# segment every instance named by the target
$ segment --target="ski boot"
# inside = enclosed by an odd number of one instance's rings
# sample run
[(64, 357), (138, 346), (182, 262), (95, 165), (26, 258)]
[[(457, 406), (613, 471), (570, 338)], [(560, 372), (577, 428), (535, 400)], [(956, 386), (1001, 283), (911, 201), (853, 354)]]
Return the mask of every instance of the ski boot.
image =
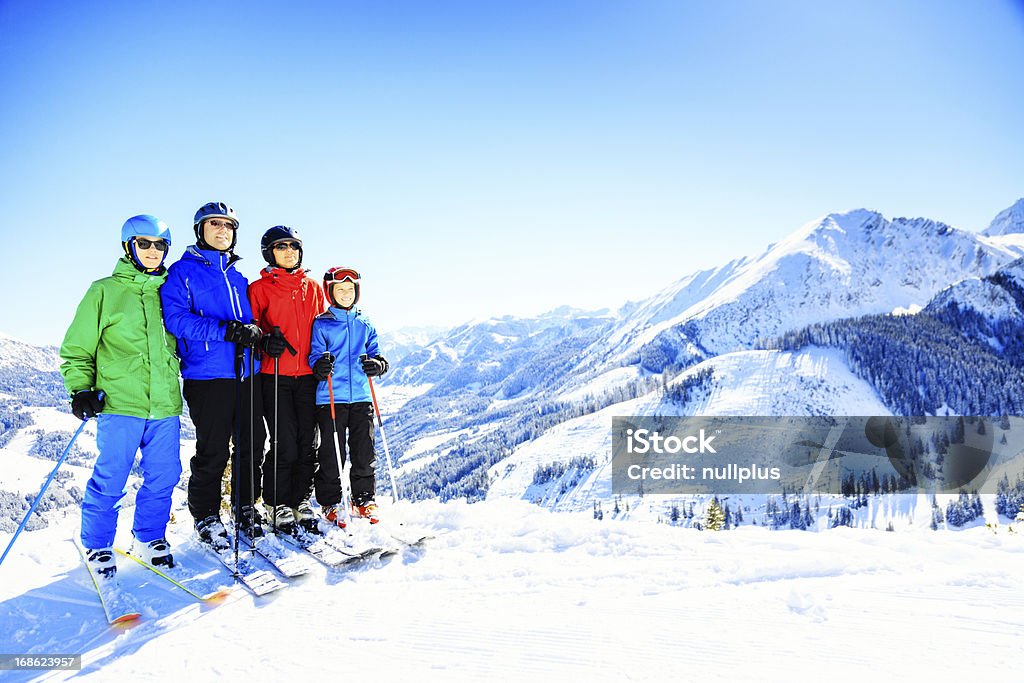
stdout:
[(246, 536), (248, 539), (253, 540), (264, 536), (265, 532), (263, 526), (264, 522), (259, 513), (253, 505), (244, 505), (241, 509), (241, 519), (236, 520), (240, 533)]
[(372, 499), (359, 504), (353, 504), (351, 513), (353, 518), (361, 518), (368, 519), (371, 524), (376, 524), (380, 521), (377, 513), (378, 509), (376, 503)]
[(106, 580), (110, 580), (115, 578), (117, 568), (116, 567), (113, 548), (86, 549), (86, 560), (91, 571), (98, 577)]
[(324, 519), (334, 525), (344, 529), (346, 526), (344, 508), (340, 503), (333, 505), (327, 506), (322, 509)]
[(195, 528), (201, 542), (209, 546), (216, 552), (220, 553), (231, 549), (231, 545), (226, 530), (221, 521), (218, 515), (212, 515), (200, 520), (196, 521)]
[(140, 559), (155, 567), (173, 568), (175, 564), (169, 545), (165, 538), (157, 539), (147, 543), (143, 542), (136, 538), (133, 542), (130, 553)]
[(307, 499), (300, 502), (293, 510), (294, 517), (299, 528), (311, 533), (319, 534), (318, 522), (310, 501)]
[(266, 516), (269, 524), (279, 530), (290, 534), (295, 524), (295, 516), (292, 508), (282, 504), (275, 506), (266, 504)]

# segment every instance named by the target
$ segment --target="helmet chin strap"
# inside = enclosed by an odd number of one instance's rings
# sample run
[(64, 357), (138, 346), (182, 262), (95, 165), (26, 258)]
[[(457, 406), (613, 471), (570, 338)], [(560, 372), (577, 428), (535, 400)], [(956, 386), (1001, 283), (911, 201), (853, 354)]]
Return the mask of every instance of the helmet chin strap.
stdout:
[(149, 269), (144, 266), (139, 258), (135, 247), (134, 240), (121, 243), (126, 254), (129, 258), (133, 266), (139, 271), (145, 274), (157, 274), (162, 270), (168, 251), (162, 252), (161, 260), (156, 268)]

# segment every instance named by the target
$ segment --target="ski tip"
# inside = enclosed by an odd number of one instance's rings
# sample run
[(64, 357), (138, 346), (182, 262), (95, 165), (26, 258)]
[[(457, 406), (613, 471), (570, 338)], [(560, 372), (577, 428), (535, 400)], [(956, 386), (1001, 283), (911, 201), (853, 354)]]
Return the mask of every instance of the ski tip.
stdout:
[(129, 624), (133, 624), (135, 622), (141, 617), (141, 613), (134, 612), (121, 615), (110, 621), (111, 625), (118, 626)]
[(213, 604), (219, 604), (225, 601), (228, 596), (232, 593), (232, 589), (228, 588), (224, 588), (208, 595), (202, 597), (203, 602)]

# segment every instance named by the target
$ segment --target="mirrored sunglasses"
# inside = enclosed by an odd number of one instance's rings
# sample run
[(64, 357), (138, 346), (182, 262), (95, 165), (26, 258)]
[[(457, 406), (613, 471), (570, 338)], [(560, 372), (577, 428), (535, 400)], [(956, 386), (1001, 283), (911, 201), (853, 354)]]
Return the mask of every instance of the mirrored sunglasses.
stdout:
[(236, 225), (232, 222), (227, 220), (211, 219), (207, 219), (206, 225), (216, 230), (236, 230)]

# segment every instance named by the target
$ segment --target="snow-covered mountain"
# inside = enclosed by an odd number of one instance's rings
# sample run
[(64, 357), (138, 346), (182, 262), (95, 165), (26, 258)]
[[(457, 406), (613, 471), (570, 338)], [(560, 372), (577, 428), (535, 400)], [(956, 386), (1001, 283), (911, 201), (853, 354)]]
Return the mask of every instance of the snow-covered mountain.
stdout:
[(1001, 212), (995, 217), (988, 227), (982, 234), (986, 236), (993, 237), (1015, 234), (1024, 233), (1024, 198), (1020, 198), (1015, 204)]
[(12, 336), (0, 332), (0, 369), (9, 368), (30, 368), (41, 371), (55, 371), (59, 368), (60, 362), (57, 346), (37, 347)]
[(736, 260), (718, 269), (688, 276), (644, 303), (612, 331), (605, 342), (615, 359), (634, 360), (653, 372), (673, 364), (688, 365), (695, 359), (751, 347), (757, 341), (812, 323), (924, 306), (938, 291), (964, 278), (987, 275), (1024, 254), (1019, 245), (986, 239), (932, 220), (897, 218), (890, 221), (874, 211), (858, 210), (813, 220), (787, 238), (767, 248), (759, 257)]
[(1019, 259), (1000, 269), (991, 276), (967, 278), (954, 283), (942, 291), (930, 302), (925, 310), (934, 311), (945, 309), (952, 306), (964, 311), (969, 310), (993, 322), (1017, 319), (1023, 314), (1019, 304), (1024, 302), (1020, 295), (1024, 293), (1024, 259)]
[(567, 340), (580, 335), (586, 336), (613, 323), (614, 317), (607, 311), (588, 312), (568, 307), (562, 307), (536, 317), (522, 318), (507, 316), (474, 321), (458, 326), (400, 359), (389, 378), (401, 384), (436, 384), (444, 382), (457, 386), (472, 385), (482, 387), (515, 375), (535, 357)]
[(427, 345), (436, 338), (446, 332), (448, 328), (437, 326), (421, 326), (419, 327), (405, 327), (394, 330), (385, 331), (378, 329), (379, 337), (379, 342), (383, 355), (390, 360), (399, 359)]
[[(574, 404), (602, 395), (607, 399), (615, 388), (640, 383), (656, 369), (698, 363), (669, 381), (661, 391), (647, 384), (638, 397), (594, 401), (592, 410), (542, 430), (542, 435), (511, 445), (511, 455), (488, 467), (488, 496), (524, 498), (558, 509), (583, 509), (610, 496), (610, 416), (631, 414), (884, 415), (892, 412), (874, 386), (852, 373), (841, 350), (808, 348), (792, 352), (744, 351), (767, 333), (777, 334), (813, 323), (896, 311), (935, 310), (956, 301), (987, 321), (1018, 320), (1024, 303), (1020, 236), (982, 237), (931, 220), (887, 219), (871, 211), (855, 211), (812, 222), (784, 241), (769, 247), (760, 258), (737, 260), (721, 268), (688, 276), (675, 285), (622, 313), (597, 338), (563, 366), (557, 382), (539, 382), (529, 396)], [(445, 436), (435, 436), (425, 462), (443, 464), (447, 453), (473, 453), (471, 442), (496, 432), (506, 434), (524, 418), (504, 401), (502, 417), (489, 425), (479, 422), (472, 432), (449, 430)], [(697, 385), (697, 399), (682, 407), (663, 398), (706, 371), (711, 378)], [(705, 342), (709, 329), (725, 341)], [(584, 454), (594, 462), (581, 464), (575, 459)], [(918, 523), (928, 524), (928, 515), (918, 515)], [(1006, 345), (996, 342), (992, 347), (1002, 353)], [(721, 353), (732, 346), (742, 350)]]
[[(524, 498), (558, 510), (586, 510), (596, 501), (611, 500), (611, 465), (612, 417), (619, 415), (831, 415), (839, 405), (850, 415), (891, 415), (869, 384), (853, 375), (839, 353), (831, 349), (808, 349), (800, 352), (760, 351), (738, 351), (713, 358), (687, 370), (669, 383), (667, 392), (657, 391), (558, 424), (539, 437), (521, 445), (506, 459), (490, 468), (488, 498)], [(556, 463), (565, 465), (581, 453), (593, 457), (592, 468), (577, 476), (573, 486), (551, 497), (549, 486), (536, 487), (533, 483), (538, 470)], [(670, 398), (671, 390), (685, 384), (694, 386), (690, 400), (682, 402)]]
[[(757, 342), (812, 323), (901, 310), (919, 310), (939, 292), (960, 280), (985, 277), (1024, 254), (1024, 234), (987, 238), (928, 219), (887, 219), (874, 211), (858, 210), (814, 220), (755, 257), (741, 258), (714, 269), (691, 274), (646, 300), (632, 303), (615, 312), (551, 314), (535, 319), (496, 318), (463, 325), (397, 363), (393, 383), (443, 385), (443, 392), (472, 385), (485, 394), (509, 398), (521, 395), (575, 398), (634, 381), (648, 373), (683, 368), (729, 351), (752, 348)], [(555, 342), (565, 345), (560, 353), (547, 353)]]
[[(390, 381), (395, 385), (429, 387), (404, 406), (396, 420), (401, 454), (433, 463), (458, 444), (487, 434), (515, 432), (509, 425), (537, 421), (527, 417), (552, 405), (589, 403), (588, 413), (654, 390), (653, 375), (667, 369), (669, 374), (733, 351), (751, 350), (757, 342), (809, 324), (901, 310), (919, 310), (953, 283), (986, 277), (1024, 254), (1018, 236), (984, 237), (930, 219), (887, 219), (874, 211), (858, 210), (813, 220), (757, 257), (736, 260), (719, 268), (692, 274), (648, 299), (611, 312), (546, 316), (543, 320), (499, 319), (463, 325), (401, 361)], [(853, 408), (838, 401), (827, 405), (810, 402), (794, 414), (843, 413)], [(753, 399), (735, 404), (738, 413), (761, 414), (765, 407)]]

